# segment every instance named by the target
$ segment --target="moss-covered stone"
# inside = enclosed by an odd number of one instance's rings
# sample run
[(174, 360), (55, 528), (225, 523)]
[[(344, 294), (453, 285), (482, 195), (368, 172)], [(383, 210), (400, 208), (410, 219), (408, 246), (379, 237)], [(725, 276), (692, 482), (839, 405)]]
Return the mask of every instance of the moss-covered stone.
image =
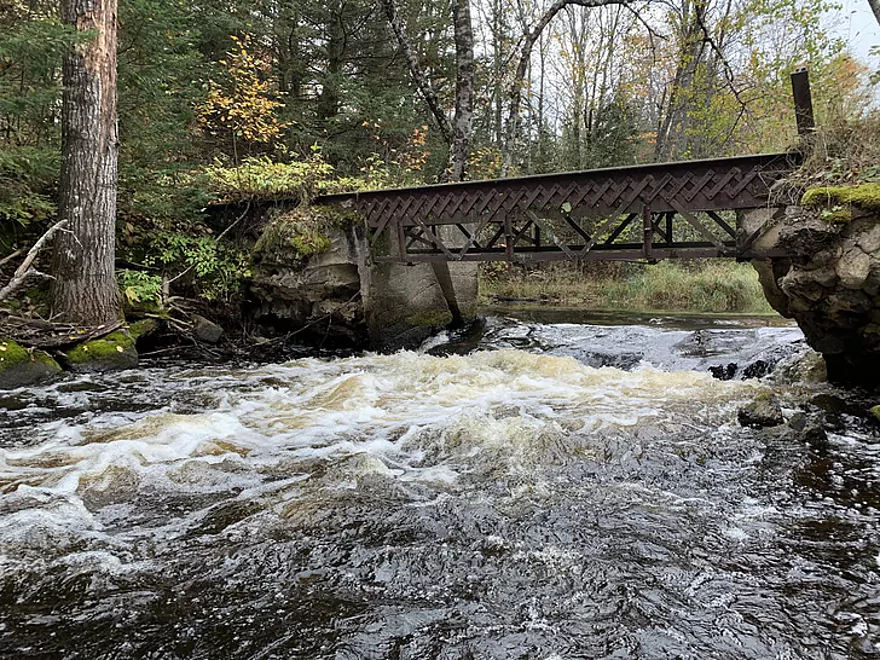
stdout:
[(877, 421), (880, 421), (880, 405), (875, 405), (869, 409), (869, 411)]
[(880, 211), (880, 183), (867, 183), (856, 186), (832, 186), (818, 187), (809, 189), (803, 194), (801, 202), (804, 207), (818, 210), (822, 219), (832, 223), (844, 223), (852, 220), (852, 207), (857, 207), (866, 211)]
[(66, 362), (71, 371), (78, 372), (99, 372), (121, 370), (137, 367), (138, 357), (135, 347), (135, 339), (128, 330), (119, 330), (102, 338), (82, 343), (66, 353)]
[(414, 314), (406, 318), (407, 324), (414, 327), (424, 327), (439, 328), (447, 326), (452, 323), (453, 317), (450, 311), (446, 310), (432, 309), (426, 311)]
[(128, 329), (130, 336), (136, 341), (142, 337), (145, 337), (156, 333), (160, 329), (160, 324), (157, 319), (149, 318), (145, 318), (129, 324)]
[(10, 339), (0, 338), (0, 389), (11, 389), (50, 381), (61, 373), (61, 368), (55, 360), (45, 352), (37, 350), (29, 350)]

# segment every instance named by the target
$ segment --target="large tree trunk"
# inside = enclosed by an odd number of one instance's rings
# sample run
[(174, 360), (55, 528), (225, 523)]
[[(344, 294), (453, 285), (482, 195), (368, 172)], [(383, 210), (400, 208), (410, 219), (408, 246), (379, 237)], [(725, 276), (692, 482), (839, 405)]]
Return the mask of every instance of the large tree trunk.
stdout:
[(67, 231), (56, 241), (53, 296), (55, 312), (68, 322), (85, 325), (96, 325), (116, 321), (119, 315), (118, 293), (114, 274), (117, 177), (116, 78), (116, 46), (117, 0), (62, 0), (62, 20), (79, 31), (91, 33), (67, 53), (63, 62), (62, 157), (59, 216), (67, 222)]

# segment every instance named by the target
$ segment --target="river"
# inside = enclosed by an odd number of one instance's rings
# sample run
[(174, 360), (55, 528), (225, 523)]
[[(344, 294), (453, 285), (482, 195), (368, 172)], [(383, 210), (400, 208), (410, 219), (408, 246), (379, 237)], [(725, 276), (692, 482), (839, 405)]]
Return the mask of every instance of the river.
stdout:
[[(534, 317), (490, 316), (480, 330), (463, 337), (434, 337), (420, 351), (297, 359), (281, 364), (228, 366), (159, 364), (112, 375), (71, 377), (51, 386), (2, 394), (0, 417), (0, 657), (16, 658), (571, 659), (575, 658), (798, 659), (876, 658), (880, 651), (880, 434), (843, 393), (825, 384), (712, 378), (711, 366), (785, 363), (805, 349), (797, 327), (749, 320)], [(795, 433), (741, 428), (735, 412), (757, 395), (770, 392), (780, 399), (786, 416), (824, 406), (828, 448), (807, 446)]]

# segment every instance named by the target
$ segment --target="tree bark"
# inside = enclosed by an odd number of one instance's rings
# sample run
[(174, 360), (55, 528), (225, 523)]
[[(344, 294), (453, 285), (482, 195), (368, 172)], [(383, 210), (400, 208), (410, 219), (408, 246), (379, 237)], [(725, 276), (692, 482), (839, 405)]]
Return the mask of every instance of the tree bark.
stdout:
[(453, 137), (453, 130), (440, 102), (435, 89), (419, 63), (416, 53), (407, 36), (404, 24), (398, 13), (394, 0), (381, 0), (382, 6), (394, 34), (406, 60), (412, 76), (420, 92), (436, 121), (439, 129), (447, 144), (452, 145)]
[(452, 130), (452, 141), (450, 148), (449, 168), (446, 178), (450, 181), (461, 181), (464, 177), (470, 150), (470, 141), (472, 132), (475, 97), (475, 84), (474, 41), (469, 0), (456, 0), (454, 6), (454, 37), (456, 49), (456, 85), (455, 112)]
[(868, 0), (869, 5), (874, 14), (875, 18), (880, 26), (880, 0)]
[(66, 54), (63, 65), (62, 136), (62, 154), (59, 219), (67, 222), (68, 231), (59, 235), (55, 248), (53, 299), (55, 312), (67, 322), (84, 325), (98, 325), (118, 320), (120, 309), (114, 271), (118, 144), (116, 120), (116, 50), (117, 0), (62, 0), (62, 20), (80, 32), (90, 33)]

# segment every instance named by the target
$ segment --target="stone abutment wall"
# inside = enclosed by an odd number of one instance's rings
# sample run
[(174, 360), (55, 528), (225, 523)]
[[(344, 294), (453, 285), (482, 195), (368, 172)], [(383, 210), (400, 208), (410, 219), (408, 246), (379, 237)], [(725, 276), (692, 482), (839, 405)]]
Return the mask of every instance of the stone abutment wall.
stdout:
[[(768, 301), (783, 316), (796, 320), (811, 347), (824, 355), (830, 381), (870, 386), (880, 385), (880, 215), (855, 209), (843, 217), (800, 207), (789, 207), (784, 218), (755, 244), (758, 248), (782, 248), (790, 256), (751, 262), (757, 271)], [(749, 233), (763, 225), (770, 211), (759, 210), (742, 213), (740, 217), (741, 230)]]
[(272, 325), (283, 331), (298, 332), (306, 340), (367, 347), (377, 350), (392, 350), (415, 346), (439, 329), (473, 320), (476, 314), (477, 288), (476, 266), (469, 264), (371, 264), (365, 228), (357, 222), (347, 221), (321, 227), (321, 235), (330, 243), (326, 250), (307, 256), (299, 255), (290, 245), (257, 254), (251, 289), (254, 302), (253, 313), (259, 322)]

